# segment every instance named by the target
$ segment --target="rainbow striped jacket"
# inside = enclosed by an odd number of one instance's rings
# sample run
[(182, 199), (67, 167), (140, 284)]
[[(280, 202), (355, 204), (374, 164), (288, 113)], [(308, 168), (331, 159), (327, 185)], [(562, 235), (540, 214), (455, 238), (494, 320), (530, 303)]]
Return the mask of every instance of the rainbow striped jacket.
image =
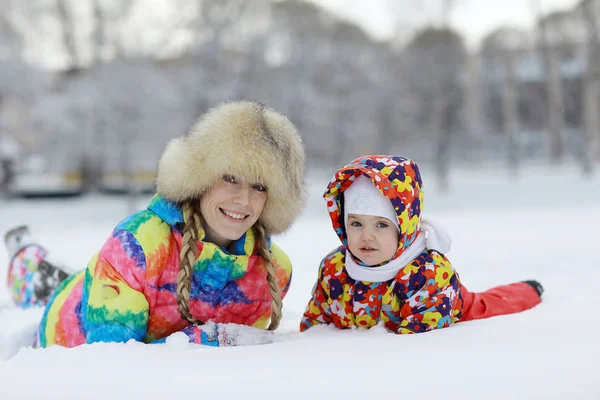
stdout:
[[(182, 211), (175, 204), (156, 194), (147, 209), (130, 216), (119, 223), (101, 249), (91, 260), (86, 269), (72, 276), (61, 284), (51, 298), (45, 310), (38, 333), (37, 345), (43, 347), (55, 344), (71, 347), (86, 343), (103, 342), (124, 342), (131, 339), (147, 343), (164, 338), (187, 327), (189, 323), (180, 316), (176, 300), (176, 284), (180, 258), (183, 223)], [(234, 251), (230, 254), (213, 243), (202, 241), (205, 232), (199, 232), (197, 259), (193, 269), (189, 305), (193, 317), (202, 321), (242, 324), (264, 329), (267, 325), (271, 314), (271, 297), (266, 278), (266, 270), (263, 259), (257, 255), (253, 231), (250, 230), (234, 243)], [(291, 281), (291, 264), (285, 253), (268, 240), (276, 273), (277, 283), (285, 296)]]

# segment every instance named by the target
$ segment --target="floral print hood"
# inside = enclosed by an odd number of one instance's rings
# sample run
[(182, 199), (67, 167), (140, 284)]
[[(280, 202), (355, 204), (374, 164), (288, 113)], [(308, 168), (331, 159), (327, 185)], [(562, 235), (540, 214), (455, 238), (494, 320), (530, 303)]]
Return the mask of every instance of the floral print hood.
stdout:
[(393, 259), (399, 257), (408, 246), (413, 243), (419, 232), (422, 218), (423, 197), (422, 182), (418, 166), (414, 161), (403, 157), (383, 155), (371, 155), (357, 158), (347, 165), (337, 171), (330, 182), (324, 195), (333, 227), (344, 246), (347, 248), (347, 240), (345, 232), (343, 205), (343, 193), (353, 182), (358, 176), (363, 175), (371, 179), (376, 187), (391, 201), (395, 211), (400, 229), (398, 249)]

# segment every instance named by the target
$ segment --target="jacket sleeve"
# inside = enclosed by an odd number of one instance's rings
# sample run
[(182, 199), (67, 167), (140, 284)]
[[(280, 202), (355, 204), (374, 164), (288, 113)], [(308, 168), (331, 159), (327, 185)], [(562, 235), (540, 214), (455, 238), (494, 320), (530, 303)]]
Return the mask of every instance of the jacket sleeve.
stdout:
[(143, 341), (146, 333), (149, 314), (149, 305), (145, 296), (142, 292), (145, 278), (145, 256), (139, 243), (132, 233), (126, 230), (116, 229), (104, 245), (100, 253), (91, 260), (86, 271), (82, 300), (82, 314), (85, 321), (86, 343), (103, 342), (125, 342), (131, 339), (138, 341)]
[(422, 267), (415, 271), (407, 271), (414, 266), (408, 266), (401, 272), (402, 276), (396, 279), (396, 285), (397, 295), (403, 300), (400, 309), (401, 322), (397, 334), (408, 334), (425, 332), (450, 326), (455, 321), (455, 306), (458, 301), (459, 285), (458, 276), (447, 261), (436, 262), (433, 268)]
[(332, 320), (328, 301), (330, 297), (330, 292), (328, 286), (328, 279), (325, 279), (325, 263), (326, 259), (323, 259), (320, 265), (318, 275), (318, 279), (313, 289), (312, 297), (309, 301), (300, 324), (300, 332), (304, 331), (316, 325), (323, 324), (328, 324), (333, 322)]

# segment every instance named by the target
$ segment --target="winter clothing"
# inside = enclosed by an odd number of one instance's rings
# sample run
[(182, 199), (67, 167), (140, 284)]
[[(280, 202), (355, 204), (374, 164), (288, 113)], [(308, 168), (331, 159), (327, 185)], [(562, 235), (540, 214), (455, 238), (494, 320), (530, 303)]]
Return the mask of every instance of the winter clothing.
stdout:
[(540, 303), (541, 303), (541, 298), (537, 293), (534, 288), (525, 282), (520, 282), (507, 285), (495, 287), (482, 293), (471, 293), (462, 285), (461, 290), (464, 300), (463, 315), (461, 321), (465, 321), (489, 318), (496, 316), (517, 313), (531, 308)]
[(319, 278), (300, 325), (301, 332), (320, 323), (331, 323), (340, 328), (360, 327), (371, 328), (382, 320), (388, 330), (400, 333), (418, 333), (449, 326), (461, 317), (462, 299), (459, 289), (458, 277), (448, 261), (442, 254), (426, 251), (397, 274), (394, 279), (386, 282), (370, 282), (356, 281), (349, 276), (344, 267), (344, 258), (347, 253), (346, 248), (340, 247), (328, 255), (323, 261), (319, 270)]
[(356, 214), (383, 217), (391, 221), (399, 231), (396, 213), (389, 199), (382, 194), (373, 184), (370, 178), (361, 175), (356, 178), (351, 186), (346, 189), (343, 193), (345, 206), (344, 211), (344, 222), (346, 227), (348, 223), (349, 214)]
[[(85, 343), (102, 342), (123, 342), (132, 339), (149, 343), (184, 329), (189, 325), (178, 312), (176, 291), (182, 235), (183, 218), (180, 207), (157, 194), (146, 209), (123, 220), (114, 230), (98, 254), (94, 256), (85, 270), (71, 277), (58, 288), (48, 304), (40, 326), (38, 344), (43, 347), (55, 344), (71, 347)], [(189, 302), (191, 313), (197, 320), (242, 324), (262, 328), (267, 325), (271, 312), (271, 296), (267, 282), (264, 260), (257, 255), (253, 231), (250, 230), (233, 244), (234, 250), (231, 254), (210, 242), (204, 242), (204, 231), (199, 232), (197, 259), (194, 265)], [(291, 279), (291, 265), (287, 255), (271, 242), (270, 247), (278, 285), (285, 296)]]
[(14, 303), (21, 308), (46, 305), (50, 296), (60, 283), (67, 278), (68, 274), (55, 265), (50, 261), (46, 250), (34, 242), (26, 226), (19, 226), (7, 232), (5, 236), (5, 241), (9, 255), (10, 261), (8, 269), (8, 275), (7, 284)]
[[(179, 202), (191, 199), (197, 199), (212, 183), (226, 174), (244, 178), (250, 182), (267, 184), (268, 197), (259, 221), (265, 228), (267, 235), (278, 234), (287, 230), (304, 207), (306, 201), (305, 178), (305, 156), (301, 139), (292, 123), (284, 116), (255, 102), (242, 101), (222, 104), (212, 109), (201, 118), (185, 136), (171, 140), (168, 144), (160, 160), (157, 178), (158, 193), (168, 200)], [(247, 155), (244, 157), (234, 157), (239, 154)]]
[(540, 282), (533, 280), (527, 280), (522, 282), (525, 283), (532, 287), (536, 292), (540, 298), (543, 293), (544, 289)]
[(9, 259), (14, 258), (20, 251), (26, 247), (35, 243), (26, 225), (22, 225), (14, 228), (6, 232), (4, 237), (5, 243), (8, 253)]
[[(333, 324), (340, 328), (361, 327), (370, 328), (382, 321), (388, 330), (402, 334), (418, 333), (446, 327), (458, 321), (482, 318), (522, 311), (535, 306), (540, 300), (533, 289), (524, 283), (514, 284), (492, 289), (483, 293), (470, 293), (462, 284), (458, 275), (445, 255), (450, 248), (450, 237), (438, 226), (430, 221), (422, 221), (423, 194), (421, 177), (417, 165), (409, 159), (393, 156), (367, 156), (358, 158), (336, 172), (324, 195), (333, 227), (343, 245), (329, 253), (323, 260), (319, 268), (318, 279), (300, 325), (301, 331), (322, 323)], [(382, 266), (368, 266), (354, 259), (348, 248), (344, 222), (345, 200), (343, 194), (360, 175), (369, 178), (374, 186), (389, 200), (394, 208), (400, 230), (398, 249), (391, 261)]]

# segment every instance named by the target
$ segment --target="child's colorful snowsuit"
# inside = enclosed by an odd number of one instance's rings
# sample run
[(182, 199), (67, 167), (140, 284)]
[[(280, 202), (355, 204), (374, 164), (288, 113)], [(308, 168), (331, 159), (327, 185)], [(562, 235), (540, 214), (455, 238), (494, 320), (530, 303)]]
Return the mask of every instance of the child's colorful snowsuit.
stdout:
[(381, 192), (390, 199), (397, 215), (400, 228), (399, 246), (395, 258), (399, 257), (420, 233), (423, 202), (422, 180), (417, 165), (409, 159), (392, 156), (371, 156), (358, 158), (338, 171), (330, 183), (324, 195), (333, 227), (343, 244), (324, 258), (319, 268), (318, 279), (300, 325), (302, 331), (318, 324), (333, 324), (340, 328), (361, 327), (370, 328), (381, 322), (391, 331), (403, 334), (424, 332), (447, 327), (456, 322), (483, 318), (519, 312), (531, 308), (540, 303), (540, 297), (534, 288), (526, 283), (516, 283), (491, 289), (482, 293), (471, 293), (463, 286), (457, 273), (446, 256), (436, 251), (427, 249), (400, 270), (394, 278), (384, 282), (355, 281), (346, 271), (345, 258), (348, 251), (344, 227), (343, 194), (357, 176), (364, 175), (370, 178)]

